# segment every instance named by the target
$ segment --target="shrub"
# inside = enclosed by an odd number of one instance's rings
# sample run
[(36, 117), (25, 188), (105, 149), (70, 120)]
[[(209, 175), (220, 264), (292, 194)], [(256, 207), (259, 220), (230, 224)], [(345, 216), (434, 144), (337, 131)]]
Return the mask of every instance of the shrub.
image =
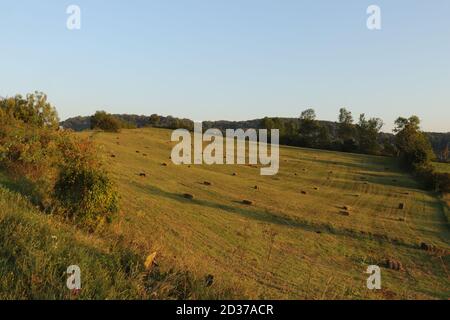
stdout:
[(97, 111), (91, 118), (91, 129), (98, 129), (110, 132), (117, 132), (124, 126), (120, 120), (116, 117), (103, 111)]
[(47, 101), (47, 97), (44, 93), (37, 92), (29, 94), (25, 98), (20, 95), (16, 95), (15, 97), (0, 100), (0, 107), (3, 111), (4, 115), (7, 114), (17, 120), (19, 120), (26, 124), (42, 128), (46, 127), (49, 128), (58, 128), (59, 120), (55, 108)]
[(20, 96), (0, 101), (0, 167), (12, 178), (11, 187), (25, 195), (47, 212), (60, 212), (71, 219), (91, 223), (109, 220), (112, 214), (117, 211), (118, 197), (113, 185), (102, 165), (97, 155), (97, 151), (93, 143), (88, 140), (80, 140), (71, 132), (58, 130), (56, 112), (46, 100), (45, 94), (29, 94), (25, 100)]
[(57, 169), (55, 163), (58, 157), (58, 152), (55, 140), (58, 134), (55, 130), (30, 126), (26, 126), (22, 123), (17, 121), (11, 121), (10, 125), (0, 126), (0, 164), (14, 181), (22, 193), (26, 193), (34, 203), (40, 205), (42, 209), (49, 210), (52, 205), (51, 195), (57, 173)]
[(99, 160), (96, 155), (97, 154), (94, 144), (88, 140), (76, 141), (74, 138), (70, 137), (63, 140), (60, 146), (61, 147), (64, 158), (55, 186), (55, 196), (63, 209), (65, 216), (73, 220), (86, 223), (89, 225), (100, 223), (111, 220), (112, 216), (118, 209), (118, 196), (114, 185), (103, 168)]

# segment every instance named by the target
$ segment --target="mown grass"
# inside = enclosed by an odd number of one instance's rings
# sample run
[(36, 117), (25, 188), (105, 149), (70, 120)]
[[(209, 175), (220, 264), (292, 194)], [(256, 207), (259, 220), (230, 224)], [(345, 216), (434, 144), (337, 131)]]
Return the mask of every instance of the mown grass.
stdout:
[[(65, 269), (77, 259), (87, 274), (81, 298), (182, 298), (365, 299), (447, 299), (450, 283), (448, 275), (450, 234), (443, 207), (437, 195), (423, 190), (413, 178), (401, 170), (392, 158), (378, 157), (285, 147), (281, 148), (280, 172), (275, 176), (261, 176), (259, 168), (245, 165), (174, 166), (169, 158), (174, 143), (170, 142), (171, 131), (160, 129), (136, 129), (116, 133), (84, 132), (101, 145), (108, 169), (119, 188), (121, 212), (106, 230), (89, 234), (41, 214), (32, 208), (17, 207), (11, 193), (3, 202), (0, 236), (13, 239), (0, 245), (6, 256), (18, 256), (19, 260), (3, 259), (0, 271), (5, 275), (17, 269), (19, 273), (9, 280), (0, 280), (5, 297), (29, 297), (70, 298), (65, 287)], [(371, 291), (366, 288), (366, 267), (377, 263), (382, 269), (382, 291)], [(156, 251), (161, 268), (149, 275), (142, 272), (142, 264), (147, 255)], [(396, 271), (385, 268), (384, 261), (387, 257), (401, 262), (404, 270)], [(29, 286), (34, 271), (43, 281), (45, 288)], [(209, 288), (201, 284), (204, 275), (214, 275), (214, 283)], [(420, 249), (421, 242), (433, 245), (440, 252), (431, 252)], [(58, 249), (52, 249), (51, 234), (61, 238)], [(123, 266), (123, 255), (128, 257), (135, 269)], [(340, 214), (344, 205), (350, 207), (349, 216)], [(252, 206), (241, 204), (244, 199), (253, 201)], [(183, 198), (184, 193), (192, 194), (194, 199)], [(17, 290), (12, 279), (20, 279)], [(400, 203), (405, 203), (405, 210), (398, 209)]]
[[(123, 238), (117, 237), (113, 234), (107, 234), (108, 229), (92, 234), (69, 224), (54, 217), (45, 215), (31, 204), (27, 197), (0, 186), (0, 300), (21, 299), (43, 299), (47, 300), (62, 299), (173, 299), (187, 298), (212, 299), (234, 297), (227, 289), (207, 290), (203, 279), (197, 278), (187, 270), (178, 270), (162, 264), (147, 271), (144, 266), (145, 256), (140, 255), (132, 243), (126, 243)], [(82, 289), (78, 292), (70, 291), (66, 286), (67, 268), (72, 265), (78, 265), (81, 270), (81, 283)], [(1, 181), (6, 181), (3, 175)]]
[[(449, 249), (449, 230), (440, 201), (435, 194), (423, 190), (413, 178), (401, 170), (393, 159), (389, 158), (285, 147), (281, 148), (280, 172), (276, 176), (262, 177), (258, 168), (244, 165), (174, 166), (169, 159), (172, 146), (169, 130), (142, 129), (138, 130), (125, 130), (120, 134), (94, 133), (94, 139), (103, 145), (109, 169), (118, 183), (123, 211), (114, 225), (125, 237), (160, 252), (174, 263), (196, 272), (213, 274), (218, 281), (238, 286), (249, 298), (313, 298), (448, 298), (448, 256), (437, 256), (420, 250), (420, 243), (425, 242), (444, 249)], [(383, 268), (384, 291), (371, 293), (365, 286), (365, 269), (370, 263), (380, 264), (387, 258), (396, 258), (406, 267), (403, 273)], [(351, 207), (350, 217), (339, 213), (344, 205)], [(245, 198), (255, 203), (248, 207), (240, 202)], [(193, 200), (182, 198), (184, 193), (195, 195)], [(399, 203), (405, 203), (405, 210), (398, 210)], [(204, 181), (212, 182), (210, 186), (203, 185)], [(138, 175), (142, 172), (148, 175), (144, 178)]]

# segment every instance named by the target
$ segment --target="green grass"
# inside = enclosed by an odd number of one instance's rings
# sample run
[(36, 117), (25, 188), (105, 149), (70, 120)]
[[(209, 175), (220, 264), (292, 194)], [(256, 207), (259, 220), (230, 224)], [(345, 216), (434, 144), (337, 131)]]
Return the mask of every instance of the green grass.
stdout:
[(101, 299), (116, 298), (130, 299), (142, 296), (138, 271), (140, 263), (139, 259), (130, 252), (128, 253), (116, 243), (108, 243), (101, 240), (96, 236), (87, 234), (63, 223), (38, 211), (22, 196), (0, 187), (0, 299), (68, 299), (75, 298), (66, 287), (67, 267), (71, 265), (79, 265), (82, 273), (82, 290), (79, 298), (86, 299), (94, 297)]
[[(441, 200), (434, 194), (423, 190), (411, 176), (401, 171), (394, 160), (389, 158), (285, 147), (281, 148), (280, 172), (275, 176), (261, 176), (259, 168), (244, 165), (174, 166), (169, 158), (174, 143), (170, 142), (171, 131), (160, 129), (136, 129), (113, 133), (86, 132), (81, 135), (91, 135), (101, 146), (111, 175), (119, 187), (121, 212), (105, 232), (91, 235), (60, 223), (56, 227), (54, 218), (44, 216), (31, 208), (16, 210), (9, 208), (15, 201), (7, 197), (3, 202), (2, 217), (0, 236), (17, 237), (21, 263), (2, 259), (0, 271), (4, 275), (16, 269), (22, 273), (15, 278), (29, 280), (40, 260), (45, 262), (39, 278), (53, 284), (45, 289), (35, 288), (34, 294), (28, 293), (30, 289), (24, 284), (17, 290), (6, 283), (0, 292), (8, 297), (42, 297), (67, 298), (64, 270), (76, 258), (85, 262), (81, 269), (93, 276), (84, 280), (83, 298), (151, 298), (153, 293), (142, 293), (138, 273), (127, 275), (118, 261), (124, 250), (111, 245), (118, 241), (142, 260), (150, 253), (157, 251), (159, 263), (167, 268), (189, 271), (196, 280), (207, 274), (214, 275), (214, 284), (209, 288), (197, 288), (189, 298), (354, 299), (447, 299), (450, 285), (448, 273), (450, 259), (448, 254), (428, 252), (420, 249), (420, 244), (424, 242), (449, 252), (450, 233)], [(366, 267), (372, 263), (382, 266), (382, 291), (371, 291), (366, 288)], [(54, 252), (48, 236), (57, 231), (59, 239), (68, 239), (64, 249)], [(401, 261), (404, 271), (396, 271), (385, 268), (382, 263), (387, 258)], [(350, 206), (350, 217), (340, 214), (343, 205)], [(15, 241), (6, 246), (0, 243), (1, 251), (13, 250)], [(24, 225), (24, 230), (16, 236), (16, 229), (15, 224)], [(194, 194), (194, 200), (182, 198), (184, 193)], [(243, 199), (254, 201), (252, 206), (241, 204)], [(405, 203), (405, 210), (398, 209), (399, 203)], [(97, 286), (102, 287), (101, 294), (94, 291)], [(212, 182), (211, 186), (203, 185), (204, 181)], [(142, 172), (148, 174), (145, 178), (138, 175)], [(34, 242), (39, 250), (34, 252)]]

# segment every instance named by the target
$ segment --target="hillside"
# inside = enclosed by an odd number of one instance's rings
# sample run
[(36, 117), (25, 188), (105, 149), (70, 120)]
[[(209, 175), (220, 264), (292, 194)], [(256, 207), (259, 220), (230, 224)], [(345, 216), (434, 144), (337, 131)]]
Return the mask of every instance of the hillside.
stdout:
[[(101, 145), (108, 169), (119, 187), (121, 212), (108, 228), (92, 234), (66, 224), (53, 217), (44, 215), (31, 206), (25, 198), (5, 189), (18, 190), (7, 178), (0, 179), (0, 294), (0, 298), (72, 298), (65, 287), (67, 265), (80, 264), (83, 274), (81, 298), (201, 298), (376, 299), (449, 299), (450, 231), (446, 220), (444, 203), (434, 194), (423, 190), (409, 175), (402, 172), (391, 158), (369, 156), (285, 147), (281, 148), (280, 172), (275, 177), (260, 176), (258, 168), (246, 165), (200, 166), (174, 166), (169, 159), (172, 146), (169, 130), (149, 128), (123, 131), (119, 134), (86, 131), (78, 134), (90, 136)], [(377, 263), (382, 269), (382, 291), (366, 290), (366, 267)], [(146, 256), (157, 251), (157, 261), (162, 271), (146, 274), (143, 266)], [(388, 267), (387, 259), (401, 263), (401, 270), (393, 270)], [(213, 276), (214, 283), (207, 288), (201, 283), (206, 275)], [(252, 205), (241, 204), (243, 199), (252, 200)], [(194, 199), (183, 198), (184, 193), (192, 194)], [(399, 210), (399, 203), (405, 203), (405, 209)]]
[[(148, 116), (142, 115), (116, 114), (114, 116), (126, 122), (134, 125), (138, 128), (148, 127), (148, 126), (173, 129), (178, 128), (188, 128), (192, 127), (192, 120), (175, 118), (171, 116), (166, 117), (157, 115)], [(254, 128), (258, 129), (262, 128), (262, 119), (255, 119), (243, 121), (204, 121), (203, 126), (204, 130), (211, 128), (215, 128), (220, 129), (223, 133), (227, 129), (243, 129)], [(444, 157), (443, 152), (450, 143), (450, 132), (442, 133), (427, 132), (426, 134), (430, 142), (437, 157), (443, 159)], [(62, 127), (76, 131), (82, 131), (90, 128), (90, 117), (86, 117), (78, 116), (79, 117), (70, 118), (60, 123)], [(320, 125), (327, 128), (333, 140), (337, 138), (337, 123), (332, 121), (317, 121)], [(380, 144), (387, 142), (391, 144), (394, 142), (394, 136), (392, 133), (380, 132), (378, 139)], [(298, 122), (297, 118), (279, 118), (284, 121), (289, 122)], [(158, 120), (155, 122), (154, 118), (155, 116)]]
[[(161, 129), (124, 130), (121, 134), (93, 133), (93, 138), (103, 145), (109, 168), (119, 185), (123, 212), (115, 225), (130, 240), (158, 251), (173, 263), (199, 274), (212, 274), (219, 283), (231, 284), (247, 297), (258, 298), (448, 298), (449, 279), (447, 274), (450, 260), (448, 253), (450, 236), (448, 226), (440, 199), (431, 193), (423, 191), (410, 176), (400, 171), (392, 159), (388, 158), (284, 147), (281, 151), (280, 173), (272, 177), (261, 177), (258, 169), (248, 166), (174, 166), (169, 159), (171, 148), (170, 131)], [(384, 264), (386, 259), (401, 261), (403, 272), (383, 268), (383, 291), (378, 293), (369, 292), (365, 288), (365, 269), (368, 264)], [(434, 251), (421, 250), (421, 242), (439, 249)], [(242, 205), (243, 198), (253, 201), (253, 206)], [(343, 215), (343, 206), (349, 206), (350, 216)], [(183, 198), (184, 193), (195, 195), (193, 200)], [(405, 210), (398, 209), (400, 202), (405, 204)], [(146, 177), (140, 177), (139, 173), (146, 173)]]

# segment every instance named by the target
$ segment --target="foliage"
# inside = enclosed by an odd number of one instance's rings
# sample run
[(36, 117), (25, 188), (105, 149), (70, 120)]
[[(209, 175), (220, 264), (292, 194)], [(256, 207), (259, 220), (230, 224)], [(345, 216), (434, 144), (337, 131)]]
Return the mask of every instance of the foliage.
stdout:
[(60, 167), (60, 171), (55, 186), (55, 195), (65, 210), (67, 216), (71, 219), (84, 222), (97, 224), (98, 222), (109, 221), (114, 213), (118, 211), (118, 197), (114, 185), (109, 178), (105, 170), (102, 169), (95, 146), (92, 142), (86, 139), (77, 140), (70, 136), (62, 141), (61, 148), (63, 156), (63, 161)]
[(86, 140), (79, 140), (71, 132), (59, 130), (57, 125), (57, 117), (55, 109), (47, 102), (45, 94), (30, 94), (25, 101), (20, 96), (0, 101), (0, 165), (18, 185), (21, 185), (21, 191), (26, 194), (36, 204), (48, 212), (62, 212), (69, 217), (96, 223), (104, 218), (110, 218), (111, 214), (117, 211), (117, 194), (100, 161), (97, 156), (98, 152), (93, 144)]
[(356, 127), (358, 143), (360, 152), (370, 154), (379, 154), (381, 147), (378, 142), (379, 133), (383, 125), (382, 119), (376, 118), (371, 118), (367, 120), (365, 117), (365, 114), (360, 114), (359, 122)]
[(9, 116), (10, 117), (23, 122), (28, 125), (35, 126), (41, 128), (58, 128), (59, 124), (59, 121), (56, 110), (47, 100), (47, 97), (44, 93), (35, 91), (35, 93), (27, 94), (25, 98), (23, 96), (19, 95), (6, 99), (0, 100), (0, 109), (2, 110), (1, 117)]
[(122, 123), (119, 119), (112, 115), (107, 113), (104, 111), (97, 111), (91, 118), (90, 122), (91, 128), (92, 129), (97, 129), (110, 132), (118, 132), (122, 127)]
[(396, 126), (394, 130), (396, 133), (396, 147), (398, 151), (398, 154), (402, 161), (407, 167), (411, 168), (419, 166), (427, 166), (434, 157), (433, 151), (429, 141), (426, 137), (420, 130), (420, 119), (416, 116), (412, 116), (408, 119), (400, 117), (395, 122)]

